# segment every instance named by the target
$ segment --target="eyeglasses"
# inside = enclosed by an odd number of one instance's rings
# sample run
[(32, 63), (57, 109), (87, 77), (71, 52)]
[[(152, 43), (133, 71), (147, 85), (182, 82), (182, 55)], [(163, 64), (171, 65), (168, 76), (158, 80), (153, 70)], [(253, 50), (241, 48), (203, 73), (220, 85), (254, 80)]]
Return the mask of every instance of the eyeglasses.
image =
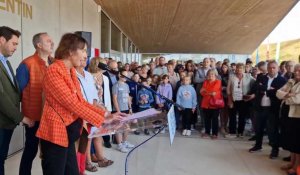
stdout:
[(240, 88), (240, 86), (241, 82), (239, 80), (238, 84), (238, 88)]

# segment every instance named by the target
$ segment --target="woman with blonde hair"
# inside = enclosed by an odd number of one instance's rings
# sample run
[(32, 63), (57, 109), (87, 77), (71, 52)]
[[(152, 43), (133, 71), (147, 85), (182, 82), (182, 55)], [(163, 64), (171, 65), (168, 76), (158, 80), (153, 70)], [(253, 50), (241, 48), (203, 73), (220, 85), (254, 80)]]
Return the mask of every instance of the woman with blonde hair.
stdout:
[[(229, 137), (243, 137), (244, 129), (245, 128), (246, 116), (248, 115), (249, 109), (248, 101), (251, 100), (249, 95), (251, 88), (255, 81), (253, 77), (249, 74), (245, 73), (245, 66), (243, 63), (240, 63), (236, 64), (236, 69), (235, 74), (231, 75), (229, 78), (227, 87), (228, 103), (228, 107), (230, 108), (229, 121)], [(236, 117), (238, 113), (238, 132), (236, 136)]]
[(221, 80), (217, 79), (217, 73), (214, 69), (210, 69), (207, 73), (206, 79), (203, 83), (203, 85), (200, 91), (200, 93), (202, 96), (201, 107), (203, 110), (205, 125), (205, 133), (203, 134), (203, 138), (211, 136), (212, 139), (217, 139), (218, 135), (218, 120), (219, 112), (222, 107), (220, 106), (215, 106), (215, 105), (211, 103), (212, 99), (216, 99), (221, 100), (223, 99), (222, 95), (222, 91)]
[[(102, 71), (98, 66), (99, 62), (106, 64), (106, 60), (103, 58), (99, 57), (95, 57), (93, 58), (92, 58), (88, 67), (88, 71), (93, 75), (95, 81), (95, 85), (98, 92), (98, 99), (99, 97), (98, 105), (99, 105), (103, 106), (106, 110), (111, 111), (112, 111), (111, 105), (111, 101), (109, 90), (109, 84), (108, 79), (104, 74), (103, 76)], [(103, 139), (100, 137), (95, 138), (91, 141), (92, 140), (89, 140), (88, 145), (86, 164), (87, 164), (87, 170), (91, 171), (92, 170), (93, 170), (91, 161), (92, 162), (98, 163), (99, 168), (100, 167), (105, 167), (110, 165), (114, 162), (110, 160), (109, 160), (104, 157), (103, 148), (102, 144), (104, 139), (108, 139), (109, 141), (109, 136), (103, 136)], [(91, 150), (92, 147), (92, 154), (90, 154)]]
[(294, 65), (294, 78), (289, 80), (282, 88), (278, 90), (276, 94), (277, 98), (284, 100), (281, 107), (281, 121), (282, 119), (281, 135), (282, 141), (281, 139), (283, 149), (289, 150), (291, 153), (291, 160), (290, 164), (282, 167), (283, 170), (287, 170), (287, 174), (296, 174), (297, 169), (300, 165), (300, 144), (299, 140), (300, 136), (300, 64)]

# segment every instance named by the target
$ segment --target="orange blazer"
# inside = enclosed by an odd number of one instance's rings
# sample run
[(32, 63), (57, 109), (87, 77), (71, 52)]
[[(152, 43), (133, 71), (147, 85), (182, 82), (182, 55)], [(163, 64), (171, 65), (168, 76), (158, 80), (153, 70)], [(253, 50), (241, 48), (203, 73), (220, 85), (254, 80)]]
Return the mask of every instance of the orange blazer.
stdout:
[(104, 119), (104, 115), (106, 111), (95, 107), (91, 105), (83, 99), (81, 92), (80, 85), (77, 78), (75, 68), (72, 68), (70, 74), (63, 62), (60, 60), (56, 60), (47, 70), (44, 80), (43, 87), (45, 102), (39, 128), (36, 135), (42, 139), (61, 146), (66, 147), (69, 145), (67, 132), (66, 127), (79, 118), (85, 120), (95, 126), (99, 127), (103, 123)]
[(210, 93), (215, 92), (216, 92), (215, 98), (219, 99), (222, 98), (221, 91), (222, 87), (221, 84), (221, 80), (216, 79), (215, 81), (211, 82), (209, 80), (205, 80), (201, 89), (202, 89), (206, 91), (200, 91), (201, 95), (203, 96), (201, 104), (202, 109), (203, 108), (210, 109), (215, 109), (211, 107), (210, 107), (209, 103), (211, 98), (214, 97), (210, 95)]

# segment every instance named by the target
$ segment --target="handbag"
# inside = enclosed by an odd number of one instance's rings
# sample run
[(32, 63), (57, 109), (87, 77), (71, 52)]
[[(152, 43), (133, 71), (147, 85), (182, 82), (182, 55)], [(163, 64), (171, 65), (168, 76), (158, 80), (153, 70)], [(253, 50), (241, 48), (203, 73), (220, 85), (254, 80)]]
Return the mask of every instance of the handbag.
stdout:
[(225, 104), (222, 95), (220, 99), (216, 98), (215, 98), (213, 95), (210, 99), (209, 103), (210, 107), (217, 108), (224, 108)]

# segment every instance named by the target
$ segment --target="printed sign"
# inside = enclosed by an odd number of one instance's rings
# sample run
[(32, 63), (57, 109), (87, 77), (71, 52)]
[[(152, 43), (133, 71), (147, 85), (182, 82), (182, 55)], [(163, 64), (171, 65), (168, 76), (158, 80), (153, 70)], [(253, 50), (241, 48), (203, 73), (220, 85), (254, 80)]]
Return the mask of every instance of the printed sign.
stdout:
[(175, 115), (174, 106), (173, 104), (169, 111), (167, 115), (168, 119), (169, 134), (170, 136), (170, 143), (172, 146), (173, 142), (176, 132), (176, 122)]

